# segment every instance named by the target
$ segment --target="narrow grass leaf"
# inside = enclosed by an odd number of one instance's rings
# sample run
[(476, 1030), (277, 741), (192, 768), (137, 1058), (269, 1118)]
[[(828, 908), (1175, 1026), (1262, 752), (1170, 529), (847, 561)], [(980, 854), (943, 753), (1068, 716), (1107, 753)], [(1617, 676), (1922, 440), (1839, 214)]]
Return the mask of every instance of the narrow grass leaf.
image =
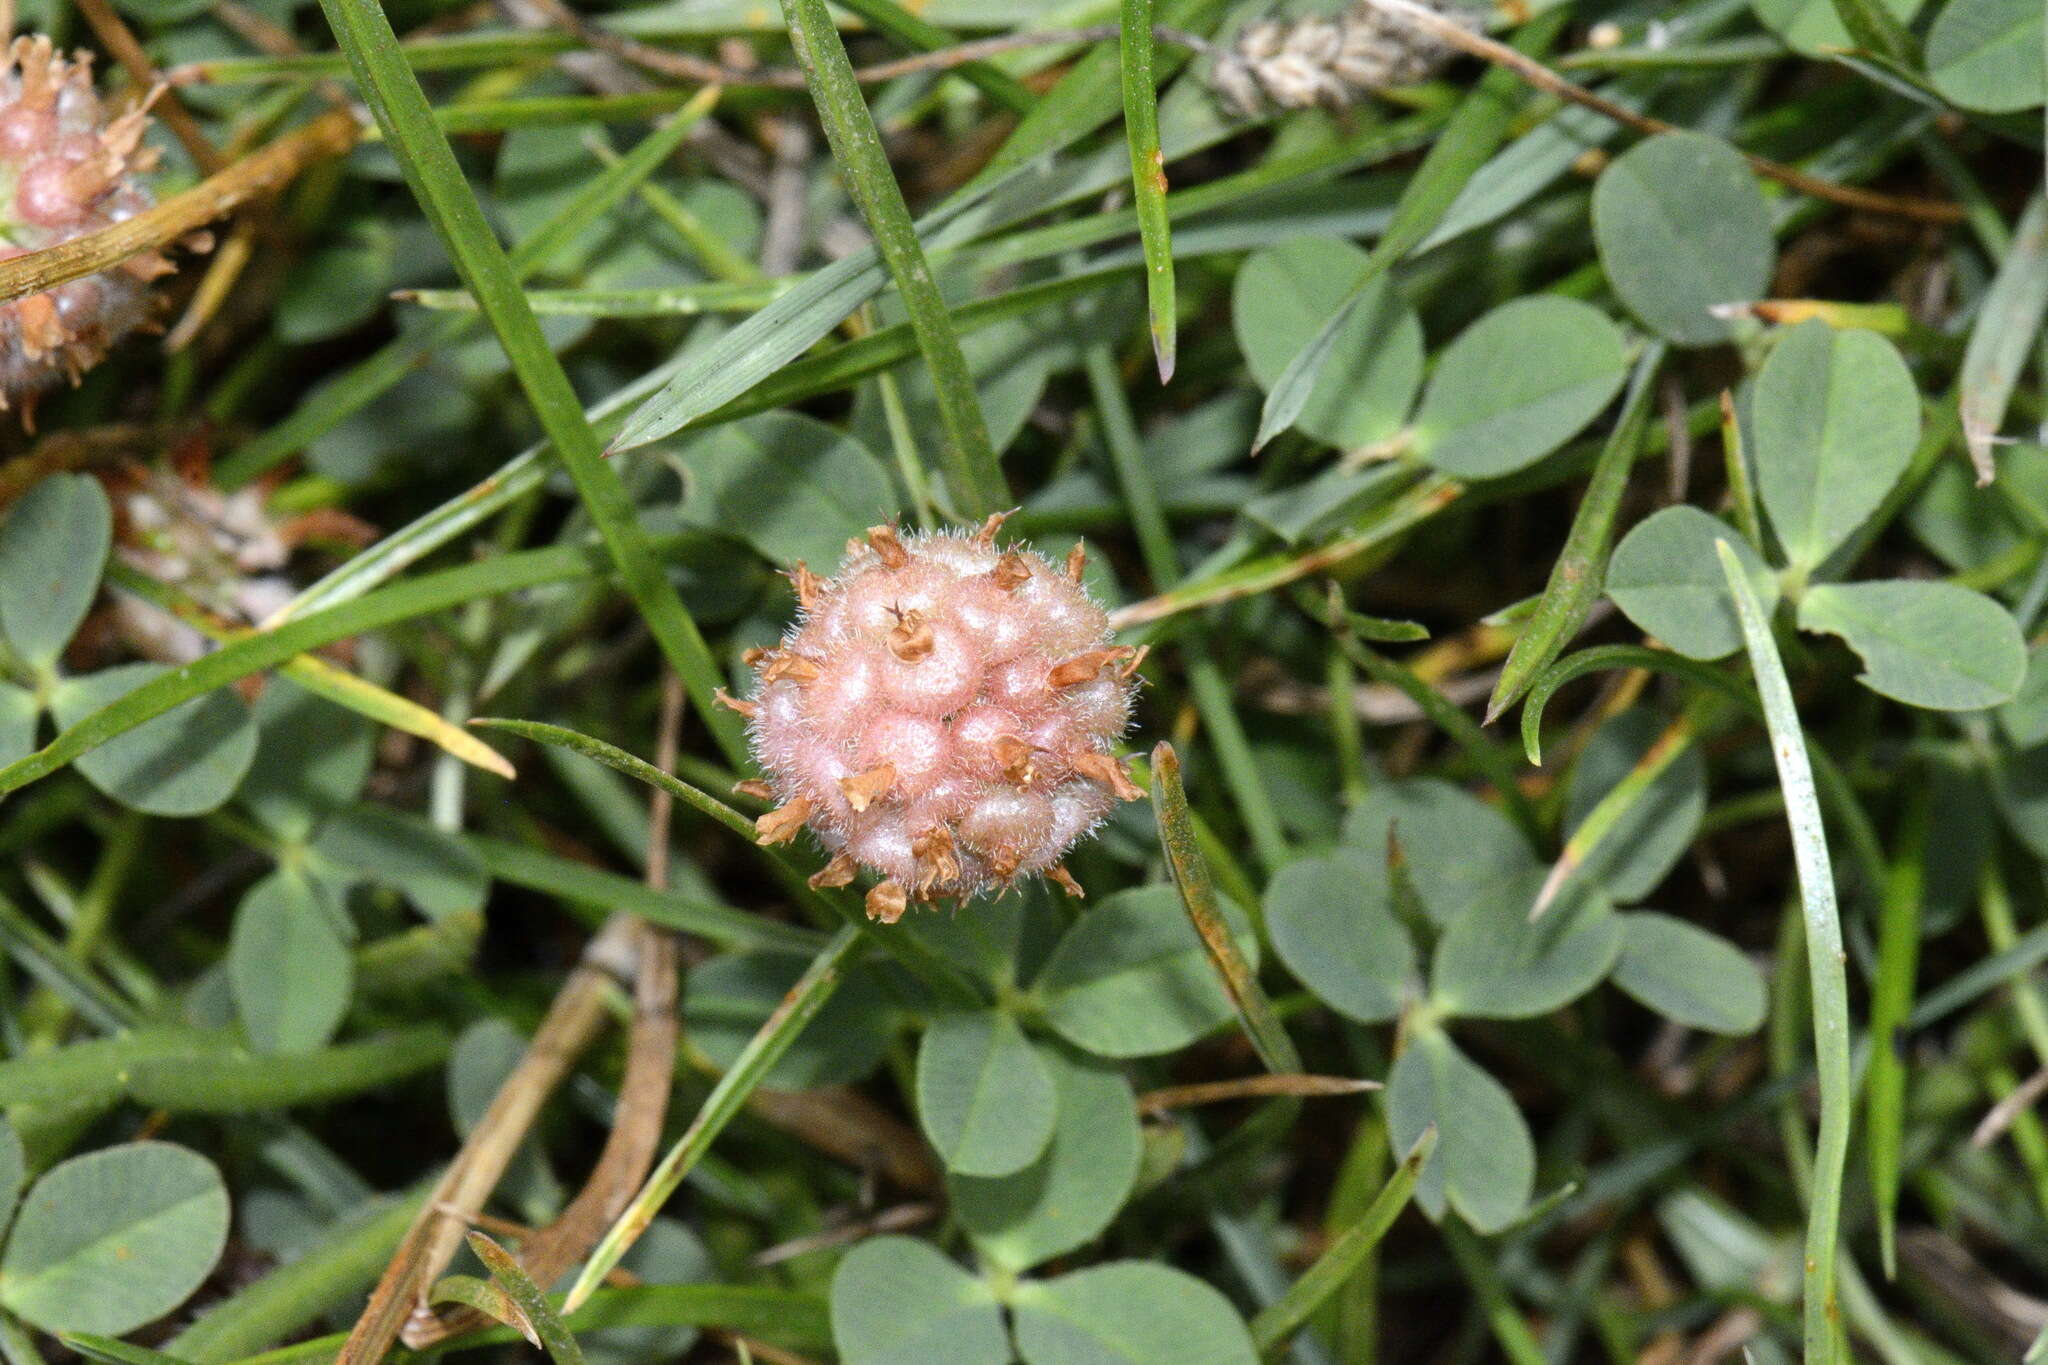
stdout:
[(1125, 127), (1132, 171), (1133, 201), (1137, 214), (1145, 263), (1150, 333), (1161, 384), (1170, 381), (1175, 367), (1177, 323), (1170, 223), (1166, 201), (1168, 185), (1159, 139), (1156, 83), (1154, 69), (1153, 0), (1122, 0), (1119, 47)]
[[(536, 722), (479, 717), (472, 724), (505, 731), (576, 752), (666, 792), (727, 828), (784, 870), (792, 884), (801, 887), (804, 876), (782, 850), (757, 845), (755, 825), (748, 817), (711, 795), (610, 744), (567, 728)], [(826, 893), (810, 890), (805, 893), (877, 943), (947, 1002), (966, 1007), (981, 1003), (980, 995), (944, 958), (917, 936), (886, 932), (867, 921), (856, 899), (842, 890)]]
[(1957, 383), (1964, 439), (1980, 485), (1989, 484), (1997, 474), (1992, 447), (2048, 308), (2048, 194), (2037, 190), (2023, 210), (2010, 248), (1979, 305), (1966, 347)]
[(482, 1232), (471, 1230), (466, 1239), (471, 1249), (483, 1262), (494, 1280), (515, 1303), (538, 1337), (538, 1344), (556, 1365), (582, 1365), (584, 1356), (575, 1339), (545, 1295), (510, 1253)]
[[(1094, 48), (1077, 60), (1052, 90), (1037, 101), (970, 187), (987, 186), (1021, 168), (1070, 147), (1108, 122), (1119, 111), (1119, 52), (1105, 45)], [(1209, 33), (1226, 7), (1222, 0), (1166, 0), (1155, 16), (1163, 24), (1200, 35)], [(1189, 53), (1177, 48), (1160, 62), (1162, 81), (1187, 61)]]
[(360, 1213), (337, 1220), (310, 1249), (211, 1305), (166, 1344), (166, 1349), (192, 1365), (226, 1365), (273, 1345), (322, 1320), (329, 1311), (348, 1304), (374, 1281), (414, 1216), (424, 1193), (383, 1199)]
[(406, 64), (389, 21), (374, 0), (323, 0), (323, 9), (409, 185), (497, 335), (540, 424), (552, 442), (656, 642), (682, 680), (696, 710), (731, 762), (742, 762), (747, 747), (736, 717), (714, 702), (721, 675), (702, 636), (653, 553), (618, 471), (606, 462), (576, 394), (523, 295), (514, 268), (491, 231), (414, 74)]
[(1426, 1129), (1359, 1218), (1336, 1236), (1313, 1264), (1299, 1276), (1282, 1297), (1258, 1313), (1249, 1324), (1254, 1343), (1262, 1355), (1276, 1354), (1319, 1307), (1344, 1285), (1382, 1239), (1409, 1200), (1422, 1169), (1436, 1147), (1437, 1133), (1433, 1126)]
[(160, 672), (153, 679), (73, 721), (47, 745), (0, 769), (0, 795), (34, 781), (191, 699), (335, 641), (436, 612), (463, 602), (548, 583), (600, 575), (609, 565), (602, 551), (587, 546), (563, 546), (511, 553), (408, 580), (238, 639), (180, 668)]
[(1871, 998), (1869, 1029), (1871, 1044), (1865, 1078), (1866, 1145), (1869, 1176), (1878, 1227), (1881, 1261), (1887, 1281), (1897, 1277), (1897, 1212), (1902, 1174), (1907, 1074), (1905, 1024), (1913, 1009), (1929, 845), (1930, 810), (1927, 783), (1911, 783), (1896, 854), (1889, 868), (1880, 903), (1877, 971)]
[(822, 934), (673, 891), (658, 891), (637, 880), (521, 843), (469, 835), (468, 845), (480, 856), (490, 877), (590, 908), (592, 927), (614, 910), (625, 910), (656, 924), (699, 936), (725, 948), (755, 947), (814, 953), (824, 940)]
[(195, 1365), (183, 1358), (109, 1337), (86, 1333), (58, 1333), (58, 1339), (87, 1359), (111, 1365)]
[(832, 995), (844, 967), (861, 940), (860, 931), (851, 926), (842, 928), (817, 956), (729, 1070), (720, 1079), (683, 1135), (677, 1140), (587, 1260), (567, 1297), (565, 1311), (572, 1312), (585, 1303), (651, 1223), (655, 1216), (776, 1063)]
[[(296, 453), (389, 390), (417, 368), (424, 358), (460, 341), (479, 320), (472, 315), (444, 319), (394, 339), (336, 379), (314, 390), (287, 419), (237, 448), (216, 466), (215, 479), (225, 490), (238, 488)], [(667, 160), (693, 127), (715, 107), (719, 91), (709, 87), (610, 166), (587, 181), (541, 227), (513, 247), (512, 262), (520, 281), (528, 280)]]
[(978, 520), (1011, 504), (964, 354), (873, 120), (825, 0), (786, 0), (785, 13), (793, 49), (801, 66), (842, 177), (861, 212), (901, 296), (929, 370), (941, 424), (947, 438), (942, 448), (952, 510), (963, 520)]
[(1249, 1039), (1270, 1071), (1280, 1074), (1303, 1071), (1301, 1058), (1237, 944), (1222, 913), (1206, 861), (1199, 848), (1180, 775), (1179, 760), (1171, 745), (1162, 741), (1151, 755), (1151, 797), (1157, 826), (1175, 888), (1190, 919), (1208, 951)]
[[(956, 45), (957, 37), (891, 0), (838, 0), (839, 6), (877, 30), (918, 51), (934, 51)], [(1020, 115), (1028, 113), (1038, 99), (1018, 80), (990, 62), (977, 60), (949, 68), (949, 72), (969, 82), (1006, 110)]]
[(1648, 420), (1656, 375), (1667, 352), (1664, 343), (1651, 343), (1639, 359), (1619, 417), (1596, 462), (1563, 548), (1536, 608), (1513, 645), (1487, 707), (1484, 723), (1490, 724), (1525, 693), (1541, 673), (1550, 666), (1582, 624), (1603, 588), (1607, 560), (1622, 497)]
[(1772, 632), (1742, 564), (1726, 541), (1717, 546), (1729, 590), (1736, 603), (1749, 660), (1761, 700), (1791, 829), (1805, 928), (1821, 1111), (1809, 1200), (1804, 1279), (1804, 1348), (1806, 1360), (1817, 1365), (1834, 1365), (1844, 1359), (1837, 1291), (1842, 1187), (1854, 1107), (1849, 1055), (1850, 1019), (1841, 927), (1822, 813), (1800, 721)]
[[(1299, 351), (1267, 393), (1253, 445), (1255, 451), (1292, 424), (1309, 399), (1332, 347), (1354, 308), (1370, 294), (1377, 279), (1428, 236), (1505, 137), (1521, 91), (1518, 78), (1506, 69), (1494, 68), (1464, 97), (1404, 189), (1389, 225), (1374, 246), (1367, 263), (1323, 328)], [(1525, 27), (1520, 41), (1525, 51), (1540, 51), (1559, 30), (1562, 15), (1551, 11)]]

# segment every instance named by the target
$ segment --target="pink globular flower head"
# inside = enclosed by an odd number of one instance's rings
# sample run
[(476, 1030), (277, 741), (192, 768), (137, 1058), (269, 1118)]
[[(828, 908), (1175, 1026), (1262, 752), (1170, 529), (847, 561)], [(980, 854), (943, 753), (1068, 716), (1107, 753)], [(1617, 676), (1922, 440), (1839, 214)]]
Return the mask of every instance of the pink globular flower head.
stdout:
[[(111, 118), (93, 89), (89, 56), (66, 57), (44, 36), (16, 38), (0, 55), (0, 260), (60, 244), (134, 217), (153, 201), (139, 178), (155, 167), (155, 151), (141, 144), (148, 117), (141, 105)], [(114, 342), (149, 318), (148, 282), (173, 268), (160, 253), (139, 253), (114, 268), (0, 305), (0, 409), (29, 405), (40, 392), (65, 377), (75, 382)]]
[(993, 517), (977, 532), (903, 536), (886, 525), (851, 543), (837, 575), (821, 581), (800, 563), (793, 573), (801, 616), (776, 649), (750, 652), (756, 683), (746, 700), (729, 702), (748, 717), (753, 749), (777, 806), (756, 823), (762, 843), (784, 843), (808, 827), (833, 857), (811, 880), (815, 886), (845, 885), (864, 867), (879, 878), (866, 900), (869, 916), (894, 923), (910, 902), (970, 898), (1039, 874), (1081, 894), (1059, 860), (1117, 803), (1140, 795), (1112, 750), (1126, 728), (1139, 652), (1112, 645), (1107, 616), (1082, 587), (1079, 547), (1061, 569), (1031, 550), (997, 546), (1002, 517)]

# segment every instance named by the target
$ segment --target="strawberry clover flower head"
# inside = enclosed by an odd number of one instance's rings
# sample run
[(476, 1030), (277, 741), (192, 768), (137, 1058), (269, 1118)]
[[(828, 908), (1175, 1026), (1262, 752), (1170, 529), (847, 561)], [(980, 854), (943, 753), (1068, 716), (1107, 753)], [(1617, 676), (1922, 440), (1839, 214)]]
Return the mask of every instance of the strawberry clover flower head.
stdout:
[(1081, 585), (1081, 547), (1060, 567), (1030, 549), (998, 546), (999, 515), (975, 533), (904, 535), (885, 525), (852, 542), (836, 576), (820, 580), (799, 563), (793, 574), (801, 616), (776, 649), (749, 652), (756, 683), (746, 699), (728, 702), (748, 716), (754, 756), (769, 777), (756, 791), (780, 803), (757, 822), (762, 843), (784, 843), (808, 827), (832, 857), (813, 885), (844, 886), (864, 867), (879, 879), (865, 900), (870, 917), (893, 923), (912, 901), (967, 900), (1039, 874), (1081, 894), (1060, 861), (1118, 802), (1140, 796), (1113, 750), (1128, 724), (1139, 652), (1113, 645), (1107, 615)]

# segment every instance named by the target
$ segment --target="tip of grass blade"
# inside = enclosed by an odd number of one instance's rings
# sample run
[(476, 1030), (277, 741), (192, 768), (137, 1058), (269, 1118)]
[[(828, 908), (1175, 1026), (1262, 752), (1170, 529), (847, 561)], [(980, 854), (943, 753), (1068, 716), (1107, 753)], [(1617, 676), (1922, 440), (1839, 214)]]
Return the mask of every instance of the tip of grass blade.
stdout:
[(1163, 328), (1155, 326), (1151, 334), (1156, 364), (1161, 385), (1169, 384), (1176, 369), (1176, 333), (1170, 324)]
[(1529, 922), (1534, 923), (1544, 915), (1555, 902), (1562, 889), (1578, 865), (1578, 859), (1569, 850), (1560, 856), (1548, 875), (1533, 902), (1527, 917)]
[(1504, 695), (1503, 685), (1497, 685), (1495, 692), (1490, 698), (1481, 722), (1483, 726), (1490, 726), (1511, 707), (1516, 699), (1513, 695)]

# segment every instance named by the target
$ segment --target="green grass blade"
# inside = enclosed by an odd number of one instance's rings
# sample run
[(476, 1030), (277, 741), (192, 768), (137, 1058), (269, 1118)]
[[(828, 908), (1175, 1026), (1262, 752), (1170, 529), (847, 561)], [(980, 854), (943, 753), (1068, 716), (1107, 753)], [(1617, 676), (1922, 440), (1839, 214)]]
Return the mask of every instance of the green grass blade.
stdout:
[(270, 1346), (323, 1319), (327, 1312), (346, 1305), (370, 1286), (389, 1258), (425, 1195), (420, 1195), (389, 1198), (332, 1230), (321, 1244), (213, 1304), (167, 1343), (168, 1350), (195, 1365), (225, 1365)]
[(1651, 410), (1656, 377), (1668, 349), (1665, 342), (1648, 344), (1639, 360), (1617, 421), (1597, 460), (1562, 550), (1533, 614), (1514, 643), (1488, 704), (1484, 722), (1489, 725), (1526, 692), (1581, 627), (1601, 591), (1620, 505)]
[[(932, 51), (950, 47), (959, 41), (956, 36), (919, 17), (891, 0), (838, 0), (839, 7), (916, 51)], [(1021, 115), (1029, 112), (1037, 98), (1018, 80), (987, 61), (976, 60), (951, 69), (950, 73), (968, 81), (1003, 108)]]
[(111, 1365), (193, 1365), (183, 1358), (115, 1339), (88, 1333), (66, 1333), (58, 1334), (60, 1340), (87, 1359)]
[(724, 802), (613, 745), (569, 729), (540, 722), (481, 718), (470, 723), (568, 749), (662, 790), (738, 835), (784, 872), (786, 879), (804, 899), (820, 906), (870, 938), (945, 1001), (956, 1005), (977, 1006), (982, 997), (944, 958), (914, 935), (895, 933), (869, 922), (856, 897), (844, 890), (826, 892), (806, 887), (803, 873), (783, 849), (758, 845), (754, 822)]
[(1150, 333), (1161, 384), (1169, 382), (1175, 369), (1177, 322), (1170, 222), (1166, 202), (1168, 184), (1159, 139), (1156, 84), (1154, 70), (1153, 0), (1122, 0), (1119, 48), (1124, 119), (1132, 173), (1134, 204), (1138, 219), (1145, 262)]
[(1632, 645), (1612, 645), (1585, 649), (1554, 664), (1530, 687), (1520, 729), (1530, 765), (1542, 767), (1541, 723), (1549, 702), (1562, 687), (1589, 672), (1625, 668), (1641, 668), (1665, 673), (1715, 690), (1756, 712), (1756, 699), (1729, 674), (1711, 666), (1664, 650)]
[(1338, 1291), (1377, 1246), (1409, 1200), (1422, 1169), (1437, 1143), (1436, 1129), (1427, 1128), (1357, 1221), (1334, 1238), (1315, 1262), (1295, 1280), (1283, 1297), (1257, 1314), (1250, 1324), (1253, 1341), (1263, 1356), (1277, 1353), (1327, 1298)]
[(468, 1245), (484, 1264), (494, 1281), (514, 1302), (538, 1338), (538, 1343), (556, 1365), (583, 1365), (584, 1356), (575, 1339), (545, 1295), (511, 1254), (481, 1231), (472, 1230), (467, 1235)]
[(689, 933), (728, 948), (755, 948), (813, 953), (823, 940), (818, 933), (668, 890), (654, 890), (638, 880), (575, 861), (523, 843), (472, 836), (467, 840), (493, 878), (589, 907), (593, 927), (613, 911), (629, 911), (652, 923)]
[(1890, 7), (1881, 0), (1833, 0), (1834, 10), (1854, 42), (1873, 55), (1912, 68), (1918, 61), (1917, 45), (1911, 34)]
[(617, 470), (607, 463), (574, 390), (525, 299), (511, 261), (491, 231), (382, 9), (372, 0), (323, 0), (323, 9), (409, 185), (501, 343), (535, 415), (554, 446), (657, 644), (679, 675), (698, 714), (731, 762), (742, 762), (747, 746), (736, 717), (713, 700), (722, 677), (699, 631), (656, 558)]
[(1267, 1068), (1278, 1075), (1303, 1070), (1300, 1055), (1242, 954), (1220, 910), (1211, 876), (1200, 849), (1180, 776), (1180, 763), (1171, 745), (1162, 741), (1151, 753), (1151, 797), (1156, 822), (1172, 880), (1189, 917), (1215, 965), (1247, 1035)]
[(44, 747), (0, 769), (0, 795), (46, 776), (84, 753), (194, 697), (333, 642), (446, 609), (470, 600), (565, 580), (595, 576), (608, 568), (608, 558), (596, 547), (562, 546), (516, 552), (407, 580), (234, 641), (127, 694), (57, 735)]
[(1808, 1215), (1804, 1283), (1804, 1352), (1809, 1365), (1834, 1365), (1844, 1359), (1837, 1292), (1842, 1187), (1854, 1105), (1849, 1056), (1850, 1020), (1842, 934), (1822, 814), (1801, 725), (1770, 625), (1731, 547), (1724, 540), (1716, 544), (1743, 629), (1746, 649), (1762, 703), (1791, 828), (1805, 930), (1821, 1110)]
[[(1390, 222), (1333, 314), (1287, 365), (1266, 396), (1253, 446), (1254, 452), (1292, 424), (1306, 404), (1336, 338), (1374, 282), (1427, 236), (1504, 139), (1521, 96), (1520, 78), (1503, 68), (1492, 68), (1465, 96), (1403, 191)], [(1565, 13), (1553, 10), (1526, 26), (1517, 44), (1525, 51), (1541, 51), (1559, 31)]]
[[(222, 487), (233, 490), (285, 460), (396, 385), (428, 356), (460, 339), (479, 319), (466, 316), (439, 320), (433, 325), (393, 340), (335, 380), (320, 386), (286, 419), (238, 448), (216, 466), (215, 477)], [(511, 258), (521, 280), (530, 278), (665, 162), (692, 129), (716, 104), (716, 91), (706, 90), (602, 173), (591, 178), (535, 231), (515, 246)]]
[(1566, 841), (1530, 910), (1529, 919), (1536, 920), (1551, 906), (1572, 877), (1650, 791), (1653, 784), (1681, 756), (1698, 744), (1710, 707), (1696, 703), (1687, 707), (1658, 737), (1624, 777), (1599, 800)]
[[(976, 179), (976, 185), (992, 182), (1038, 159), (1066, 149), (1097, 130), (1117, 115), (1120, 105), (1118, 51), (1100, 45), (1082, 56), (1052, 90), (1036, 103)], [(1161, 23), (1198, 34), (1207, 34), (1225, 9), (1222, 0), (1167, 0), (1156, 16)], [(1168, 77), (1189, 59), (1185, 50), (1174, 50), (1159, 63)]]
[(842, 176), (899, 291), (930, 372), (939, 419), (947, 438), (941, 449), (952, 511), (962, 520), (975, 521), (1011, 505), (1009, 495), (963, 351), (841, 39), (824, 0), (784, 0), (791, 41)]
[[(739, 284), (721, 281), (662, 288), (617, 289), (589, 288), (527, 289), (527, 300), (537, 315), (590, 317), (611, 319), (686, 316), (723, 312), (748, 313), (767, 305), (788, 289), (782, 282)], [(399, 300), (433, 311), (471, 313), (478, 309), (474, 296), (461, 289), (418, 289), (402, 292)]]
[(843, 968), (860, 942), (860, 931), (850, 925), (841, 929), (815, 958), (714, 1087), (690, 1125), (658, 1165), (589, 1258), (567, 1296), (566, 1311), (573, 1312), (588, 1299), (653, 1220), (656, 1214), (808, 1023), (817, 1015), (836, 989)]
[(1903, 1027), (1912, 1010), (1919, 951), (1921, 909), (1928, 849), (1929, 789), (1925, 782), (1909, 783), (1903, 831), (1883, 889), (1880, 908), (1877, 973), (1871, 996), (1869, 1032), (1871, 1046), (1865, 1077), (1866, 1149), (1884, 1273), (1888, 1280), (1896, 1278), (1896, 1225), (1905, 1123), (1906, 1059)]
[(280, 1066), (278, 1058), (223, 1045), (178, 1056), (155, 1057), (136, 1064), (125, 1078), (127, 1092), (138, 1104), (181, 1113), (237, 1114), (329, 1102), (363, 1093), (442, 1065), (449, 1053), (453, 1040), (436, 1026), (418, 1026), (296, 1055), (289, 1066)]
[[(1493, 741), (1468, 715), (1406, 667), (1369, 648), (1340, 620), (1333, 631), (1339, 648), (1374, 681), (1391, 686), (1413, 701), (1428, 719), (1464, 750), (1474, 765), (1496, 786), (1511, 817), (1534, 838), (1541, 826), (1519, 786), (1511, 751)], [(1313, 603), (1303, 602), (1304, 608), (1313, 614)]]
[(2048, 311), (2048, 192), (2036, 191), (2022, 214), (2010, 249), (1985, 295), (1970, 333), (1958, 379), (1960, 413), (1965, 441), (1981, 485), (1990, 483), (1996, 471), (1991, 449), (2028, 355)]

